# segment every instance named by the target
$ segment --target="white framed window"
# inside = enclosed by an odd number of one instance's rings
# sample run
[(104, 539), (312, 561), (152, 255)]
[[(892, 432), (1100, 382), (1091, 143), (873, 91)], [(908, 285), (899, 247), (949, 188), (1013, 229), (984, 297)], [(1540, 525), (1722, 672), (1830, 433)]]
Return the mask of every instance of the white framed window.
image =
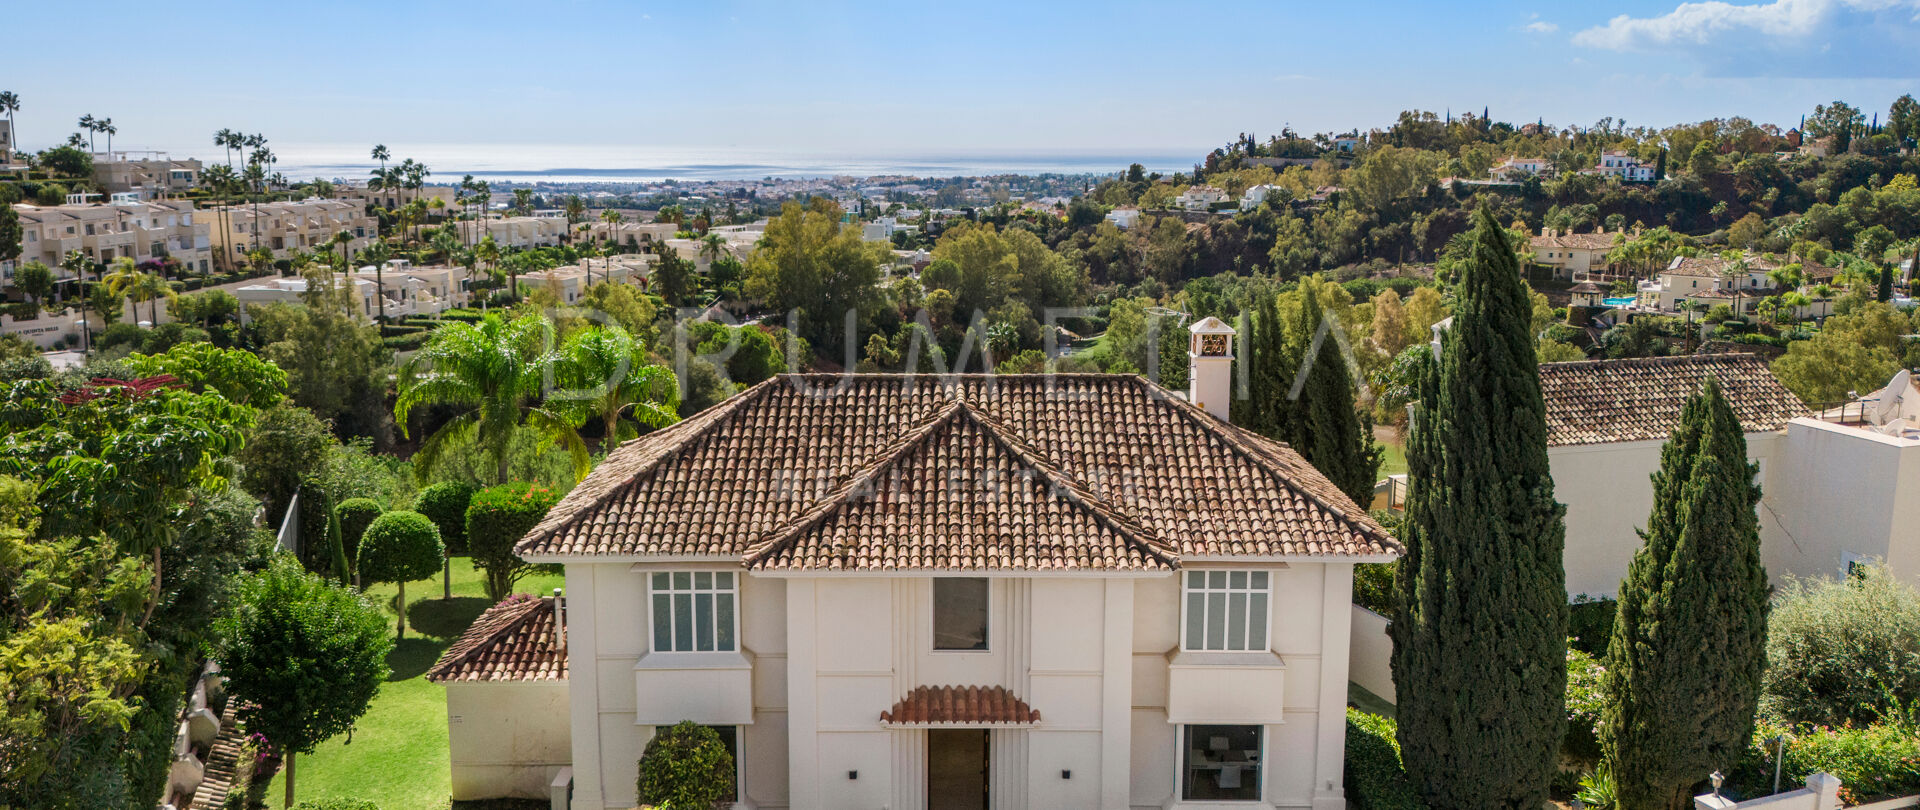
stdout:
[(1268, 649), (1268, 625), (1270, 594), (1270, 575), (1267, 571), (1188, 570), (1183, 580), (1182, 619), (1182, 649), (1189, 651), (1254, 651)]
[(649, 581), (651, 621), (653, 629), (652, 649), (656, 652), (727, 652), (736, 650), (738, 633), (738, 578), (735, 573), (723, 571), (674, 571), (651, 573)]
[(990, 601), (991, 585), (986, 577), (938, 577), (933, 580), (932, 650), (943, 652), (984, 652), (989, 650)]
[(1179, 794), (1182, 801), (1233, 802), (1258, 802), (1263, 795), (1264, 753), (1264, 727), (1259, 725), (1182, 725), (1179, 737)]

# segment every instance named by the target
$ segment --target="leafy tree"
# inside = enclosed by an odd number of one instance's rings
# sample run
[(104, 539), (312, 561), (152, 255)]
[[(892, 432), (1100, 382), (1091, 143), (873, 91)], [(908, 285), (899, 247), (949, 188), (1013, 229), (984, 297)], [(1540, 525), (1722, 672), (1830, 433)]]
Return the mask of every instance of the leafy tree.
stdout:
[(857, 228), (842, 227), (839, 208), (829, 200), (819, 199), (807, 207), (790, 202), (769, 223), (764, 237), (748, 261), (746, 287), (747, 294), (764, 301), (776, 311), (797, 312), (799, 336), (831, 357), (845, 349), (844, 324), (847, 313), (852, 313), (857, 324), (877, 311), (883, 301), (878, 287), (882, 257), (889, 254), (883, 245), (864, 243)]
[(236, 700), (238, 719), (250, 732), (259, 734), (285, 754), (285, 806), (294, 806), (296, 754), (311, 753), (318, 744), (350, 728), (365, 711), (389, 672), (386, 659), (394, 644), (376, 607), (363, 597), (302, 570), (292, 560), (281, 557), (265, 570), (240, 579), (231, 609), (214, 623), (216, 640), (208, 653), (219, 662), (229, 691)]
[(1773, 362), (1771, 369), (1784, 385), (1807, 402), (1818, 404), (1836, 403), (1849, 398), (1853, 392), (1869, 392), (1885, 384), (1899, 367), (1899, 361), (1884, 347), (1864, 345), (1843, 332), (1830, 329), (1818, 331), (1811, 339), (1789, 343), (1787, 353)]
[(358, 564), (360, 544), (368, 527), (387, 510), (379, 503), (371, 498), (357, 497), (338, 501), (333, 508), (341, 531), (343, 547), (355, 572), (355, 582), (360, 585), (364, 580), (360, 577)]
[(1535, 809), (1545, 803), (1563, 729), (1567, 611), (1563, 563), (1564, 528), (1547, 461), (1544, 406), (1529, 326), (1530, 299), (1505, 232), (1484, 207), (1477, 213), (1474, 252), (1459, 274), (1455, 315), (1434, 370), (1423, 379), (1408, 446), (1410, 476), (1416, 483), (1408, 497), (1403, 537), (1407, 550), (1397, 571), (1398, 609), (1392, 625), (1394, 681), (1400, 686), (1399, 737), (1410, 775), (1429, 807)]
[(19, 221), (17, 213), (13, 210), (11, 205), (0, 204), (0, 263), (10, 262), (18, 258), (23, 253), (24, 233)]
[(129, 366), (142, 376), (172, 375), (192, 390), (216, 392), (235, 404), (257, 408), (270, 408), (282, 399), (287, 383), (287, 373), (253, 353), (235, 349), (221, 349), (210, 344), (189, 342), (178, 344), (157, 355), (131, 355), (125, 360)]
[(466, 514), (466, 534), (473, 563), (484, 572), (486, 591), (489, 599), (496, 601), (510, 595), (514, 584), (531, 570), (532, 566), (517, 556), (513, 548), (525, 534), (536, 526), (559, 499), (560, 495), (548, 487), (523, 483), (514, 483), (484, 489), (474, 494)]
[(388, 437), (384, 403), (391, 352), (382, 343), (377, 329), (351, 315), (357, 305), (348, 299), (349, 291), (335, 283), (333, 273), (313, 269), (305, 274), (307, 288), (302, 305), (280, 304), (250, 307), (252, 344), (265, 359), (287, 372), (289, 398), (332, 422), (344, 435), (367, 436), (383, 443)]
[(1766, 665), (1760, 713), (1777, 723), (1831, 726), (1903, 722), (1920, 702), (1920, 592), (1898, 580), (1883, 564), (1857, 566), (1845, 580), (1789, 580), (1777, 594), (1768, 628)]
[(289, 503), (304, 481), (319, 468), (333, 443), (330, 427), (306, 409), (283, 402), (262, 410), (248, 433), (245, 445), (236, 456), (241, 466), (239, 481), (243, 488), (263, 499), (268, 523), (277, 527), (286, 512)]
[[(15, 273), (15, 285), (24, 293), (31, 296), (37, 304), (44, 308), (47, 297), (52, 294), (54, 287), (54, 277), (50, 268), (42, 262), (36, 260), (24, 262)], [(11, 211), (11, 206), (0, 205), (1, 208)]]
[(590, 311), (604, 313), (641, 344), (652, 345), (657, 337), (656, 318), (656, 307), (650, 298), (642, 294), (631, 284), (604, 282), (589, 286), (578, 305)]
[(93, 173), (93, 159), (88, 151), (71, 146), (62, 146), (42, 151), (37, 158), (37, 164), (55, 175), (67, 178), (90, 179)]
[(572, 454), (576, 478), (584, 475), (591, 461), (584, 443), (574, 430), (577, 420), (564, 410), (536, 400), (561, 359), (550, 347), (552, 340), (552, 325), (540, 316), (523, 316), (508, 322), (490, 314), (477, 324), (449, 323), (437, 329), (426, 346), (403, 369), (394, 415), (406, 436), (408, 413), (421, 405), (451, 405), (464, 409), (424, 440), (414, 462), (416, 474), (424, 477), (444, 452), (455, 443), (473, 442), (495, 463), (495, 483), (504, 483), (508, 477), (509, 451), (515, 431), (523, 422)]
[(1678, 810), (1691, 805), (1691, 789), (1705, 772), (1731, 769), (1750, 740), (1766, 657), (1765, 648), (1769, 585), (1761, 560), (1757, 505), (1760, 496), (1739, 420), (1713, 378), (1683, 407), (1680, 424), (1663, 449), (1661, 468), (1653, 475), (1654, 503), (1643, 538), (1622, 584), (1608, 652), (1601, 740), (1621, 807)]
[(639, 763), (638, 798), (641, 803), (664, 810), (706, 810), (731, 796), (736, 772), (734, 760), (716, 731), (688, 720), (658, 730), (645, 748)]
[(670, 307), (677, 307), (689, 304), (696, 287), (695, 276), (696, 264), (680, 256), (675, 248), (663, 241), (656, 244), (656, 256), (649, 281), (649, 286)]
[(446, 553), (439, 531), (433, 521), (418, 512), (392, 511), (380, 515), (367, 526), (360, 540), (356, 572), (367, 582), (393, 582), (398, 586), (396, 636), (404, 639), (406, 609), (405, 584), (409, 581), (428, 578), (444, 562)]

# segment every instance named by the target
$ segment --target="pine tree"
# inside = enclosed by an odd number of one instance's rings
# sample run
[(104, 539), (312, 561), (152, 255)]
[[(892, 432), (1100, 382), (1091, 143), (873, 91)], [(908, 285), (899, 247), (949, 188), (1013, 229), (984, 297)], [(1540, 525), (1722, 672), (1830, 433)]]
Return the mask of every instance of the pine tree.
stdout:
[(1249, 306), (1250, 325), (1240, 361), (1248, 364), (1248, 396), (1233, 403), (1231, 416), (1235, 424), (1274, 440), (1292, 443), (1293, 438), (1287, 395), (1292, 379), (1292, 370), (1297, 366), (1288, 355), (1285, 325), (1276, 296), (1262, 293)]
[(1324, 335), (1316, 352), (1311, 345), (1324, 317), (1318, 294), (1324, 282), (1310, 277), (1299, 287), (1302, 298), (1301, 316), (1290, 331), (1288, 356), (1306, 358), (1313, 351), (1307, 376), (1298, 396), (1289, 398), (1290, 424), (1298, 426), (1295, 447), (1304, 458), (1358, 504), (1367, 505), (1371, 500), (1381, 457), (1380, 448), (1372, 440), (1370, 420), (1363, 419), (1355, 406), (1353, 381), (1345, 357), (1333, 332)]
[(1563, 508), (1555, 502), (1547, 458), (1544, 407), (1530, 329), (1531, 300), (1506, 235), (1487, 208), (1478, 211), (1472, 256), (1458, 275), (1456, 308), (1437, 363), (1422, 381), (1408, 448), (1411, 484), (1402, 538), (1407, 550), (1396, 572), (1399, 607), (1390, 630), (1395, 644), (1391, 667), (1398, 692), (1398, 737), (1409, 777), (1432, 810), (1503, 808), (1537, 810), (1546, 802), (1563, 731), (1567, 616), (1563, 556)]
[(1679, 427), (1663, 449), (1661, 469), (1653, 475), (1654, 508), (1624, 582), (1609, 648), (1601, 745), (1614, 775), (1619, 806), (1624, 810), (1679, 810), (1688, 806), (1692, 788), (1714, 770), (1730, 770), (1750, 740), (1765, 661), (1768, 583), (1760, 557), (1756, 505), (1760, 497), (1739, 421), (1712, 379), (1685, 405)]

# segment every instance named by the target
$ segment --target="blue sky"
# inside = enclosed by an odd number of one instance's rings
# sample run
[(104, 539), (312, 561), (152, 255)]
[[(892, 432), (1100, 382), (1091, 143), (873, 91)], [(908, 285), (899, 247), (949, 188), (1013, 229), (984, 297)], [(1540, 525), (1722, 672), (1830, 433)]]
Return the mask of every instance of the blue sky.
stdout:
[[(82, 113), (113, 117), (117, 148), (197, 149), (220, 126), (267, 133), (278, 143), (339, 143), (610, 144), (655, 147), (721, 147), (819, 153), (1201, 152), (1245, 130), (1266, 135), (1288, 124), (1307, 132), (1385, 125), (1403, 108), (1491, 110), (1501, 120), (1591, 124), (1605, 115), (1654, 126), (1735, 114), (1789, 125), (1816, 103), (1842, 97), (1872, 112), (1920, 84), (1920, 0), (1777, 0), (1760, 3), (1323, 2), (1315, 3), (1022, 2), (894, 3), (403, 2), (210, 3), (178, 0), (166, 4), (89, 2), (84, 16), (115, 24), (117, 42), (50, 36), (10, 37), (0, 87), (21, 94), (20, 137), (31, 148), (64, 138)], [(11, 6), (9, 20), (20, 31), (68, 31), (74, 11), (56, 2)]]

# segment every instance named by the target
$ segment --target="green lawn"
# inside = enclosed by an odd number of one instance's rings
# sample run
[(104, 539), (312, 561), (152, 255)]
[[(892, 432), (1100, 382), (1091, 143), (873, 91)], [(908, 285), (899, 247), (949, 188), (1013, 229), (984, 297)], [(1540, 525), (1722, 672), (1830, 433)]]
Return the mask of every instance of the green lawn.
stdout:
[(1403, 446), (1399, 442), (1381, 438), (1379, 442), (1382, 448), (1382, 461), (1379, 471), (1379, 477), (1384, 478), (1393, 474), (1399, 474), (1407, 472), (1408, 467)]
[[(442, 653), (488, 605), (479, 574), (463, 556), (454, 560), (451, 599), (442, 599), (442, 579), (408, 583), (409, 620), (407, 637), (398, 642), (388, 661), (392, 674), (351, 734), (325, 742), (312, 754), (298, 757), (295, 802), (329, 798), (355, 798), (373, 801), (383, 810), (442, 810), (449, 807), (450, 782), (445, 689), (423, 678)], [(517, 591), (546, 595), (564, 583), (560, 575), (535, 575), (522, 579)], [(394, 585), (384, 584), (370, 587), (367, 593), (391, 612), (398, 591)], [(277, 775), (264, 793), (270, 808), (281, 808), (285, 788)]]

